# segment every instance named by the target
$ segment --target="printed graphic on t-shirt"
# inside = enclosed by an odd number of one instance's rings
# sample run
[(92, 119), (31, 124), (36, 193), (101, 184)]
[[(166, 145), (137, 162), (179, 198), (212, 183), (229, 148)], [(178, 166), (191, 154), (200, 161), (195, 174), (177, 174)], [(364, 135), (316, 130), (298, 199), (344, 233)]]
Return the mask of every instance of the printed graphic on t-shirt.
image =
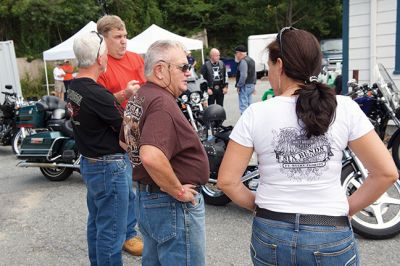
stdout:
[(139, 121), (142, 116), (143, 112), (142, 105), (144, 100), (143, 96), (142, 98), (134, 97), (133, 101), (128, 101), (125, 111), (123, 121), (123, 125), (125, 141), (128, 147), (127, 150), (130, 160), (133, 165), (140, 165), (141, 163), (139, 152), (139, 142), (140, 138)]
[(323, 171), (329, 170), (326, 164), (333, 154), (331, 151), (331, 146), (328, 138), (324, 135), (316, 137), (317, 136), (312, 136), (309, 140), (306, 136), (304, 131), (303, 133), (300, 129), (294, 128), (282, 128), (279, 132), (273, 131), (274, 136), (273, 141), (273, 145), (277, 161), (281, 166), (281, 172), (294, 181), (302, 181), (302, 178), (306, 177), (308, 181), (318, 180)]
[(213, 81), (216, 82), (221, 80), (220, 71), (219, 65), (216, 66), (212, 65), (213, 75)]
[(75, 120), (74, 118), (79, 114), (80, 106), (80, 104), (83, 98), (80, 94), (73, 90), (69, 90), (68, 95), (67, 97), (69, 101), (67, 104), (67, 108), (69, 115), (71, 118), (72, 123), (77, 126), (80, 125), (80, 122)]

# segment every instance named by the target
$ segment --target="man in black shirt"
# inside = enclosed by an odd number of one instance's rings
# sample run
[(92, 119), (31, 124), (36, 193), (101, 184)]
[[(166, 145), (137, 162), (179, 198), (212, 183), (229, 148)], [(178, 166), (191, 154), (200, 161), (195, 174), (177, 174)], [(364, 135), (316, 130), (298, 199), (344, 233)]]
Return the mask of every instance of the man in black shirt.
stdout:
[(89, 258), (91, 265), (122, 265), (122, 258), (121, 254), (122, 246), (127, 236), (128, 216), (135, 214), (130, 212), (129, 198), (135, 197), (132, 191), (131, 167), (128, 156), (119, 145), (119, 136), (122, 120), (123, 111), (113, 94), (96, 82), (100, 74), (105, 71), (107, 64), (107, 48), (102, 36), (95, 32), (91, 32), (80, 36), (74, 40), (74, 52), (78, 61), (79, 73), (70, 86), (68, 96), (68, 107), (73, 124), (74, 134), (78, 149), (82, 155), (80, 169), (82, 176), (87, 187), (87, 200), (88, 212), (87, 237), (89, 252)]
[(210, 51), (210, 60), (204, 63), (201, 69), (201, 73), (204, 79), (206, 79), (208, 83), (208, 95), (209, 93), (208, 104), (210, 105), (216, 103), (223, 106), (224, 95), (228, 92), (228, 86), (226, 70), (225, 64), (220, 60), (220, 53), (218, 49), (212, 48)]

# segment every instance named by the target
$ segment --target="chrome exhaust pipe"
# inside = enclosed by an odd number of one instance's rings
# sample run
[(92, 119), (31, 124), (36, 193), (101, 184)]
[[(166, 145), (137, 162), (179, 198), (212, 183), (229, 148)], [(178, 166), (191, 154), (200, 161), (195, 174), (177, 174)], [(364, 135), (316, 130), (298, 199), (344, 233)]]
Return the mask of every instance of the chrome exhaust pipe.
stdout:
[(56, 163), (38, 163), (22, 161), (17, 164), (18, 167), (31, 167), (50, 168), (58, 168), (62, 167), (67, 168), (80, 169), (79, 164), (74, 164)]

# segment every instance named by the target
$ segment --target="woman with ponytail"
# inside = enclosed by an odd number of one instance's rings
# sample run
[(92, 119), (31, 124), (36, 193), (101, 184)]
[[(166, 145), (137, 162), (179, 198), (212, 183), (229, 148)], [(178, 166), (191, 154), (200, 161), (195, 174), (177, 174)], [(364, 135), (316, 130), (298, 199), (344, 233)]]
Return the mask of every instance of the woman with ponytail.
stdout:
[[(321, 69), (321, 51), (318, 41), (311, 33), (291, 27), (284, 27), (279, 33), (275, 41), (268, 45), (269, 57), (269, 80), (276, 96), (269, 100), (251, 105), (241, 116), (232, 133), (218, 176), (218, 186), (237, 204), (254, 212), (253, 226), (250, 249), (253, 265), (359, 265), (359, 256), (350, 223), (351, 216), (374, 202), (398, 179), (397, 169), (388, 151), (375, 132), (372, 125), (356, 103), (346, 96), (336, 96), (334, 90), (319, 82), (317, 77)], [(347, 198), (340, 182), (342, 152), (348, 145), (369, 171), (368, 179), (351, 197)], [(260, 181), (256, 194), (253, 193), (239, 180), (254, 151), (258, 156)]]

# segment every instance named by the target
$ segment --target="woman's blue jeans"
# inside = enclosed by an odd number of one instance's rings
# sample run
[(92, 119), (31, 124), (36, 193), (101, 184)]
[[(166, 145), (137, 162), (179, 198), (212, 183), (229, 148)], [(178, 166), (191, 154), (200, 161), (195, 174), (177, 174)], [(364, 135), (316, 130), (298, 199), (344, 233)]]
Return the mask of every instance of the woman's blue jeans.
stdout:
[(317, 265), (328, 266), (351, 265), (359, 265), (359, 257), (356, 243), (351, 227), (320, 226), (300, 225), (256, 217), (254, 216), (250, 249), (251, 257), (254, 265)]
[(133, 192), (131, 175), (132, 170), (127, 154), (115, 154), (104, 156), (102, 160), (94, 160), (82, 157), (80, 168), (83, 179), (87, 187), (87, 206), (89, 211), (87, 226), (87, 237), (89, 253), (89, 258), (91, 265), (122, 265), (122, 256), (121, 252), (124, 241), (138, 234), (134, 229), (136, 222), (134, 207), (134, 202), (135, 196)]
[(184, 266), (188, 265), (205, 266), (205, 214), (204, 199), (200, 192), (196, 197), (196, 204), (179, 202), (168, 194), (160, 192), (158, 193), (152, 193), (137, 190), (136, 208), (139, 227), (144, 241), (144, 248), (142, 258), (142, 266), (156, 266), (163, 265)]

